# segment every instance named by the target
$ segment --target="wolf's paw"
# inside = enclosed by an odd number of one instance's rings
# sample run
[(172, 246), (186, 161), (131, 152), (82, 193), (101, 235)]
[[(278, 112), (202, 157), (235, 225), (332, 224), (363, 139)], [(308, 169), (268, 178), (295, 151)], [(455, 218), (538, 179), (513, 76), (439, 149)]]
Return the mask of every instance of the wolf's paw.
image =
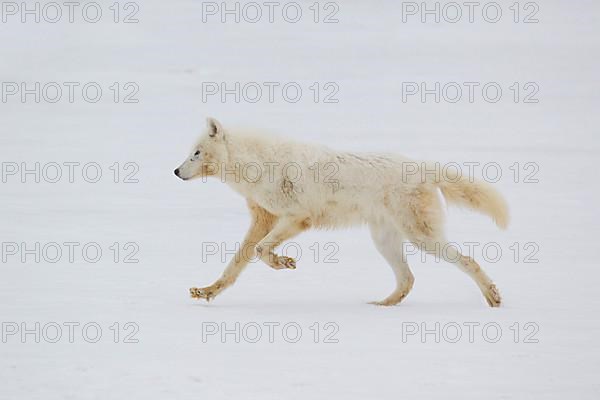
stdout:
[(192, 298), (199, 299), (204, 299), (208, 302), (213, 298), (216, 296), (216, 292), (210, 287), (202, 288), (194, 288), (196, 287), (188, 289)]
[(499, 291), (496, 286), (492, 283), (484, 294), (485, 297), (487, 302), (490, 307), (499, 307), (501, 304), (501, 297)]
[(293, 258), (285, 256), (278, 256), (277, 259), (276, 265), (277, 265), (276, 269), (296, 269), (296, 262)]
[(407, 294), (403, 293), (401, 294), (389, 296), (388, 298), (380, 301), (374, 301), (367, 303), (369, 304), (381, 306), (393, 306), (399, 303), (405, 298)]
[(389, 303), (384, 300), (382, 301), (374, 301), (368, 302), (368, 304), (380, 306), (391, 306), (395, 304), (396, 303)]

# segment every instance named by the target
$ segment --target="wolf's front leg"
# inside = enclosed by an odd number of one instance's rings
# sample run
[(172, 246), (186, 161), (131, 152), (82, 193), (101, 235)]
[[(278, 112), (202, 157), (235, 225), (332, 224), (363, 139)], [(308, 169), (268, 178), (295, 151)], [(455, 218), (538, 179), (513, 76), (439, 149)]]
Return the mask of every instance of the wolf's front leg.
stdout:
[(255, 250), (256, 244), (262, 240), (269, 232), (272, 228), (276, 221), (276, 217), (257, 205), (249, 202), (248, 204), (252, 217), (252, 224), (238, 252), (230, 262), (220, 278), (210, 286), (202, 288), (190, 288), (190, 294), (193, 298), (202, 299), (209, 301), (235, 282), (237, 278), (252, 258), (256, 255)]
[(293, 237), (310, 227), (310, 222), (305, 218), (282, 217), (277, 222), (269, 234), (260, 241), (256, 246), (256, 251), (261, 260), (274, 269), (296, 269), (296, 262), (292, 258), (275, 254), (273, 250), (284, 241)]

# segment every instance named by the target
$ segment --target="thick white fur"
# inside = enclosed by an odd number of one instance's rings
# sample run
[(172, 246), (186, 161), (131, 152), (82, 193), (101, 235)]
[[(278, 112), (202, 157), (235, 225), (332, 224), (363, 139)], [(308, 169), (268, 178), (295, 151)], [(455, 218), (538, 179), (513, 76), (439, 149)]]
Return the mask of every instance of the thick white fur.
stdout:
[[(193, 148), (189, 157), (175, 172), (182, 180), (210, 176), (219, 178), (247, 199), (253, 222), (240, 251), (240, 256), (231, 261), (221, 278), (209, 287), (190, 289), (192, 296), (209, 300), (233, 283), (250, 258), (256, 254), (272, 268), (295, 268), (295, 260), (274, 254), (274, 249), (282, 242), (309, 228), (341, 228), (368, 223), (377, 248), (391, 266), (396, 278), (397, 288), (391, 295), (376, 304), (391, 305), (400, 302), (412, 288), (414, 279), (402, 252), (404, 241), (411, 241), (424, 251), (432, 253), (447, 243), (443, 230), (444, 213), (440, 191), (448, 203), (467, 207), (490, 216), (500, 228), (506, 228), (509, 219), (507, 206), (502, 196), (488, 184), (468, 179), (439, 168), (440, 174), (432, 174), (432, 163), (421, 163), (396, 155), (341, 152), (324, 147), (267, 136), (225, 130), (218, 121), (209, 117), (207, 131)], [(452, 262), (474, 279), (490, 306), (500, 306), (500, 296), (495, 286), (475, 261), (451, 248), (438, 256)]]

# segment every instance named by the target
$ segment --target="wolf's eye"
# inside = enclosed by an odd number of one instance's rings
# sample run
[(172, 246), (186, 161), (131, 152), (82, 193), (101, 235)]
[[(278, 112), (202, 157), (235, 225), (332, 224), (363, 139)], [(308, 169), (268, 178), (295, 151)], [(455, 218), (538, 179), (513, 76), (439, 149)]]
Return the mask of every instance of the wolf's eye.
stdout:
[(190, 161), (193, 161), (191, 162), (198, 160), (200, 156), (201, 151), (200, 150), (196, 150), (193, 154), (191, 158), (190, 157)]

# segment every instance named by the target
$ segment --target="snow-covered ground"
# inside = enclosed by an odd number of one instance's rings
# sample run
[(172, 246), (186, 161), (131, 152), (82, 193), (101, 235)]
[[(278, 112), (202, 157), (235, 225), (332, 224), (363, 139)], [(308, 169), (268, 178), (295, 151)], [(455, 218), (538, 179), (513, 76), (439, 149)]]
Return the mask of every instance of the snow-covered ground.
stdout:
[[(470, 24), (466, 5), (458, 22), (449, 24), (456, 12), (440, 3), (441, 23), (410, 14), (415, 5), (393, 1), (317, 3), (319, 22), (315, 23), (314, 1), (297, 3), (304, 13), (296, 24), (282, 18), (283, 2), (274, 8), (273, 23), (261, 1), (262, 19), (253, 24), (254, 7), (240, 5), (240, 23), (211, 14), (221, 3), (158, 0), (117, 3), (118, 21), (113, 0), (97, 2), (103, 14), (96, 24), (82, 18), (83, 3), (74, 9), (70, 24), (67, 6), (61, 6), (62, 18), (54, 24), (55, 10), (41, 1), (39, 24), (27, 13), (23, 24), (20, 3), (2, 2), (1, 45), (0, 159), (3, 173), (0, 186), (2, 261), (0, 268), (0, 399), (243, 398), (247, 399), (420, 398), (562, 398), (596, 399), (600, 394), (599, 322), (598, 215), (599, 88), (600, 5), (593, 1), (521, 1), (516, 24), (513, 1), (499, 1), (503, 17), (495, 24), (481, 17), (486, 1), (476, 7)], [(501, 309), (489, 309), (472, 281), (453, 266), (414, 254), (409, 258), (417, 283), (408, 298), (398, 307), (380, 308), (365, 303), (385, 297), (393, 288), (392, 272), (374, 248), (366, 229), (305, 233), (288, 249), (302, 251), (296, 271), (275, 271), (258, 262), (249, 266), (236, 285), (208, 304), (188, 298), (188, 287), (209, 285), (222, 272), (230, 251), (242, 238), (249, 222), (243, 199), (217, 181), (183, 183), (172, 175), (210, 114), (227, 126), (247, 125), (343, 149), (398, 152), (416, 158), (473, 166), (476, 177), (493, 179), (499, 166), (502, 176), (496, 184), (510, 202), (513, 224), (504, 232), (479, 215), (452, 208), (448, 212), (448, 237), (463, 246), (476, 241), (474, 255), (499, 286), (505, 301)], [(263, 98), (252, 104), (253, 91), (242, 94), (240, 101), (206, 92), (223, 83), (263, 89)], [(411, 83), (448, 86), (440, 101), (406, 95)], [(302, 89), (303, 96), (296, 104), (284, 99), (280, 89), (287, 83)], [(502, 89), (502, 99), (494, 103), (483, 98), (481, 88), (489, 83)], [(31, 92), (21, 99), (23, 81), (35, 93), (35, 82), (40, 82), (40, 102)], [(264, 82), (278, 82), (271, 103)], [(477, 82), (472, 103), (464, 82)], [(221, 247), (217, 256), (204, 254), (212, 242)], [(452, 104), (456, 84), (463, 89), (463, 98)], [(23, 168), (33, 169), (39, 163), (39, 184), (35, 172), (23, 175)], [(96, 8), (87, 5), (86, 18), (93, 19)], [(57, 85), (63, 98), (52, 104)], [(295, 9), (288, 5), (286, 18), (293, 19)], [(91, 103), (99, 86), (103, 98)], [(73, 87), (73, 102), (68, 101), (68, 86)], [(122, 23), (127, 15), (139, 23)], [(496, 10), (486, 6), (488, 20)]]

